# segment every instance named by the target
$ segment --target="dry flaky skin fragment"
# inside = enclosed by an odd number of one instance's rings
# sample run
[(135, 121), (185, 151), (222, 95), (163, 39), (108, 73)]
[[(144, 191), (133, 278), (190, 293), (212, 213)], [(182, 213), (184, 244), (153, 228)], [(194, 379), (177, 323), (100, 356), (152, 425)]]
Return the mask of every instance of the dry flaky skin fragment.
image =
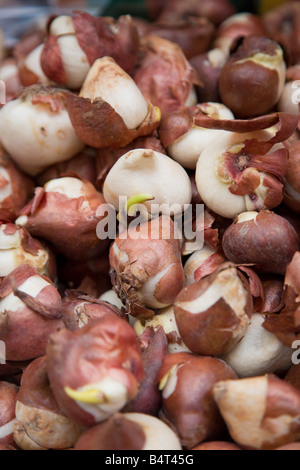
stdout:
[(44, 354), (49, 337), (51, 334), (64, 326), (61, 317), (61, 298), (57, 290), (49, 279), (41, 275), (32, 267), (28, 265), (21, 265), (2, 280), (0, 288), (0, 339), (5, 342), (7, 360), (18, 361), (24, 361), (33, 359)]
[(162, 390), (163, 404), (160, 415), (161, 419), (171, 426), (179, 435), (182, 445), (189, 449), (206, 440), (217, 438), (221, 436), (225, 429), (224, 423), (220, 415), (213, 398), (212, 391), (214, 384), (222, 380), (232, 380), (237, 379), (235, 372), (224, 361), (210, 357), (198, 357), (188, 353), (177, 353), (173, 354), (169, 354), (164, 360), (157, 378), (160, 390)]
[(273, 450), (283, 445), (299, 440), (300, 436), (300, 392), (293, 387), (277, 377), (272, 375), (267, 375), (246, 379), (221, 381), (214, 386), (213, 393), (215, 399), (233, 440), (239, 445), (247, 449), (266, 450)]
[(117, 413), (103, 423), (97, 425), (86, 431), (80, 438), (75, 446), (75, 450), (133, 450), (181, 450), (182, 448), (179, 440), (177, 434), (158, 418), (141, 413)]
[(298, 236), (294, 228), (287, 220), (273, 212), (267, 211), (258, 212), (247, 212), (239, 215), (232, 225), (225, 232), (222, 240), (222, 244), (225, 256), (232, 262), (242, 264), (253, 264), (254, 268), (260, 272), (284, 275), (287, 267), (300, 245)]
[(200, 83), (198, 75), (187, 60), (180, 47), (176, 44), (166, 39), (150, 35), (141, 39), (141, 52), (139, 60), (133, 76), (136, 83), (147, 101), (160, 108), (163, 117), (170, 112), (175, 111), (185, 106), (195, 85)]
[(235, 266), (229, 263), (225, 263), (212, 274), (195, 283), (184, 288), (177, 297), (174, 306), (175, 316), (178, 328), (183, 341), (192, 352), (200, 355), (219, 356), (228, 352), (242, 339), (248, 327), (253, 311), (253, 303), (248, 283), (241, 272), (237, 270)]
[(61, 411), (53, 395), (47, 374), (46, 361), (45, 355), (30, 363), (23, 374), (22, 383), (18, 392), (16, 406), (16, 419), (14, 425), (14, 439), (19, 448), (23, 450), (31, 450), (37, 448), (60, 450), (71, 448), (73, 447), (84, 430), (77, 424), (68, 419)]
[(120, 234), (110, 248), (110, 263), (112, 271), (112, 280), (114, 288), (125, 305), (127, 310), (133, 317), (148, 318), (154, 315), (153, 309), (161, 309), (173, 304), (176, 297), (184, 285), (184, 273), (181, 258), (180, 243), (176, 236), (174, 223), (169, 217), (163, 216), (143, 224), (137, 229), (133, 227), (128, 228), (126, 240)]
[(18, 390), (18, 386), (8, 382), (0, 380), (0, 445), (14, 445), (13, 431), (13, 427), (15, 419), (15, 413), (16, 401)]
[(73, 332), (65, 329), (51, 336), (46, 350), (47, 362), (47, 368), (51, 386), (55, 397), (64, 414), (72, 420), (84, 426), (90, 426), (107, 419), (113, 414), (123, 409), (125, 405), (136, 397), (139, 385), (144, 377), (144, 370), (141, 352), (134, 330), (125, 320), (109, 314)]
[(33, 235), (41, 238), (51, 243), (59, 253), (70, 259), (85, 261), (96, 258), (102, 254), (107, 247), (108, 240), (99, 240), (96, 231), (97, 225), (101, 218), (96, 216), (97, 210), (105, 201), (102, 194), (97, 191), (93, 184), (88, 181), (80, 179), (76, 177), (66, 177), (49, 181), (43, 188), (36, 188), (35, 192), (35, 196), (32, 200), (22, 211), (22, 215), (17, 219), (16, 223), (23, 226)]

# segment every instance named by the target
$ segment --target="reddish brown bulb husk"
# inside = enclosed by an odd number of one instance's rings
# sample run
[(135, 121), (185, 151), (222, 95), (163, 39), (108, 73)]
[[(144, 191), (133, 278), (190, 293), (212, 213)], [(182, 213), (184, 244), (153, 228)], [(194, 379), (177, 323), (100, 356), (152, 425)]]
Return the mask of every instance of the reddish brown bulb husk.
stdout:
[(23, 376), (21, 386), (18, 392), (16, 406), (16, 421), (14, 425), (14, 439), (19, 448), (23, 450), (61, 450), (71, 448), (74, 446), (83, 431), (81, 427), (67, 418), (61, 411), (53, 395), (47, 374), (46, 359), (44, 356), (31, 362), (26, 369)]
[(66, 177), (52, 180), (45, 185), (44, 188), (36, 188), (34, 198), (22, 211), (22, 216), (16, 221), (23, 226), (34, 236), (39, 237), (49, 242), (54, 246), (56, 250), (67, 258), (77, 261), (79, 260), (84, 261), (98, 257), (108, 247), (108, 240), (99, 240), (96, 231), (97, 225), (101, 218), (97, 218), (96, 214), (99, 207), (105, 202), (102, 194), (97, 191), (93, 184), (88, 181), (73, 177)]
[(243, 215), (240, 215), (236, 220), (226, 231), (222, 240), (222, 244), (225, 255), (230, 261), (240, 264), (252, 264), (260, 272), (285, 275), (287, 266), (291, 261), (295, 253), (299, 248), (299, 239), (297, 233), (289, 222), (285, 219), (270, 211), (262, 211), (259, 213), (249, 213), (249, 218), (243, 221)]
[(143, 224), (138, 227), (131, 227), (127, 230), (125, 238), (124, 233), (117, 237), (110, 250), (110, 263), (112, 271), (112, 280), (114, 287), (120, 298), (126, 306), (128, 312), (133, 316), (141, 318), (148, 318), (154, 315), (153, 309), (159, 309), (164, 308), (174, 303), (176, 297), (184, 285), (184, 271), (182, 265), (180, 243), (176, 235), (176, 230), (173, 222), (169, 217), (163, 216)]
[(141, 352), (136, 335), (132, 327), (124, 320), (110, 314), (94, 321), (84, 327), (73, 332), (65, 329), (51, 336), (47, 348), (47, 367), (50, 383), (55, 397), (64, 414), (70, 419), (84, 426), (91, 426), (98, 422), (104, 421), (136, 397), (139, 385), (144, 376), (144, 370)]
[(6, 359), (13, 361), (24, 361), (34, 359), (45, 354), (46, 347), (50, 334), (64, 327), (61, 317), (61, 299), (60, 295), (55, 287), (49, 279), (39, 274), (35, 269), (28, 265), (23, 265), (15, 269), (11, 274), (3, 279), (0, 289), (0, 340), (5, 342)]
[(282, 93), (285, 81), (286, 67), (283, 56), (283, 52), (279, 44), (263, 36), (250, 36), (243, 39), (236, 51), (232, 54), (221, 72), (220, 79), (220, 93), (223, 103), (230, 108), (236, 117), (244, 119), (258, 116), (269, 113), (277, 103)]
[(177, 432), (180, 438), (182, 445), (187, 448), (192, 448), (203, 441), (220, 437), (225, 430), (224, 424), (218, 411), (212, 395), (213, 386), (220, 380), (233, 380), (237, 378), (235, 372), (224, 362), (218, 359), (207, 357), (198, 357), (188, 353), (175, 353), (167, 356), (163, 362), (158, 376), (159, 386), (162, 391), (163, 403), (162, 409), (160, 414), (161, 418)]
[(212, 274), (184, 288), (177, 297), (174, 306), (176, 322), (183, 341), (192, 352), (199, 355), (218, 356), (230, 351), (242, 338), (249, 324), (253, 309), (253, 303), (248, 283), (241, 272), (232, 265), (225, 263)]

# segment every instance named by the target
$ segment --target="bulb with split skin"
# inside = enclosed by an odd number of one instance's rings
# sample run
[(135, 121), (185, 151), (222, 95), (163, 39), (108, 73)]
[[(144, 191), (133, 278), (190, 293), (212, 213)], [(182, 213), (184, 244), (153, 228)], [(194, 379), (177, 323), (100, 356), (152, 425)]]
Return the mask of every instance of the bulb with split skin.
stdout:
[(46, 351), (48, 376), (55, 397), (63, 413), (70, 419), (83, 426), (89, 427), (106, 420), (112, 415), (123, 409), (125, 405), (136, 397), (140, 384), (144, 377), (144, 370), (141, 352), (134, 330), (127, 322), (116, 315), (108, 314), (75, 331), (64, 329), (50, 337)]
[(177, 295), (184, 285), (184, 273), (182, 264), (180, 244), (173, 221), (168, 216), (162, 216), (142, 224), (137, 228), (133, 226), (118, 236), (110, 248), (110, 261), (112, 281), (115, 290), (126, 307), (127, 312), (134, 317), (143, 318), (153, 317), (155, 309), (162, 309), (173, 304)]
[[(207, 129), (194, 125), (188, 130), (184, 129), (182, 130), (183, 134), (178, 137), (178, 134), (175, 140), (168, 145), (167, 150), (168, 154), (176, 161), (182, 165), (185, 169), (196, 170), (197, 162), (202, 153), (205, 149), (209, 149), (211, 145), (220, 134), (222, 135), (223, 131), (221, 130)], [(201, 112), (215, 119), (234, 119), (234, 116), (230, 109), (220, 103), (215, 103), (210, 102), (199, 104), (197, 106)], [(163, 131), (172, 133), (173, 124), (170, 115), (168, 115), (165, 121), (162, 121)], [(169, 132), (166, 126), (168, 126), (167, 119), (170, 125)]]
[(243, 337), (249, 325), (253, 310), (253, 303), (248, 282), (243, 275), (235, 266), (225, 262), (211, 274), (194, 283), (187, 286), (180, 292), (175, 301), (174, 306), (175, 318), (182, 340), (194, 354), (210, 356), (220, 356), (227, 353), (235, 347)]
[(87, 145), (98, 149), (111, 147), (116, 148), (124, 147), (139, 137), (151, 135), (155, 131), (159, 124), (161, 116), (159, 108), (147, 101), (131, 76), (122, 69), (112, 57), (102, 57), (93, 63), (81, 88), (79, 95), (69, 92), (65, 92), (66, 104), (70, 119), (78, 137)]
[(240, 264), (253, 264), (255, 269), (263, 273), (279, 274), (284, 275), (288, 265), (291, 262), (294, 255), (299, 249), (299, 238), (293, 226), (284, 218), (271, 211), (263, 211), (257, 212), (253, 211), (240, 214), (229, 228), (225, 232), (222, 240), (222, 244), (225, 255), (230, 261)]
[(203, 442), (210, 439), (216, 439), (222, 436), (225, 430), (225, 426), (213, 398), (212, 393), (213, 386), (220, 380), (235, 380), (237, 376), (230, 366), (218, 359), (204, 356), (198, 356), (188, 353), (180, 353), (170, 354), (164, 359), (158, 376), (159, 388), (162, 392), (163, 403), (160, 415), (161, 419), (171, 426), (174, 431), (178, 433), (182, 444), (185, 448), (190, 449)]
[[(271, 144), (263, 149), (264, 143), (274, 138), (275, 129), (271, 129), (241, 133), (224, 131), (211, 145), (204, 150), (198, 160), (196, 170), (196, 180), (197, 188), (202, 199), (209, 209), (217, 214), (229, 219), (233, 219), (240, 214), (247, 211), (258, 211), (264, 209), (271, 210), (280, 205), (283, 200), (284, 176), (287, 168), (288, 152), (281, 143)], [(252, 126), (251, 120), (247, 122)]]
[(286, 66), (283, 51), (279, 44), (264, 36), (256, 36), (254, 35), (243, 38), (242, 42), (228, 60), (221, 72), (219, 86), (222, 102), (231, 109), (235, 116), (242, 119), (258, 116), (269, 113), (278, 102), (282, 93), (284, 87), (286, 76)]
[(133, 326), (135, 330), (138, 337), (142, 337), (142, 335), (146, 333), (147, 328), (155, 328), (159, 327), (163, 328), (167, 338), (168, 344), (168, 352), (169, 354), (181, 352), (191, 352), (188, 348), (183, 342), (178, 329), (174, 313), (174, 309), (173, 305), (160, 310), (152, 317), (148, 319), (135, 319)]
[(87, 12), (76, 10), (70, 15), (63, 15), (52, 18), (49, 25), (49, 33), (43, 46), (41, 54), (41, 66), (45, 75), (54, 82), (74, 91), (80, 90), (91, 67), (97, 59), (107, 56), (112, 57), (126, 72), (130, 72), (135, 64), (137, 58), (139, 42), (138, 32), (130, 15), (122, 15), (116, 20), (111, 17), (99, 16), (94, 16)]
[(84, 429), (80, 426), (67, 418), (61, 411), (53, 395), (49, 382), (47, 373), (46, 360), (45, 355), (31, 362), (27, 367), (24, 372), (21, 385), (18, 391), (16, 402), (16, 418), (14, 423), (13, 432), (15, 442), (21, 450), (61, 450), (73, 448)]
[(213, 387), (213, 396), (222, 415), (232, 438), (236, 443), (245, 449), (252, 450), (273, 450), (279, 447), (299, 440), (300, 432), (299, 416), (300, 412), (300, 392), (273, 374), (237, 380), (227, 380), (219, 382)]
[(183, 449), (177, 434), (165, 423), (156, 417), (141, 413), (117, 413), (104, 422), (92, 427), (82, 434), (75, 446), (75, 450), (113, 450), (117, 451), (162, 450), (171, 450), (178, 451)]
[(0, 294), (0, 340), (4, 341), (6, 349), (6, 357), (8, 361), (26, 361), (34, 359), (44, 354), (50, 334), (64, 327), (61, 317), (61, 297), (54, 285), (49, 279), (41, 275), (32, 267), (28, 265), (21, 265), (4, 278), (1, 283)]
[(52, 244), (58, 252), (67, 258), (76, 261), (86, 261), (97, 258), (104, 252), (108, 245), (108, 240), (100, 240), (97, 235), (97, 225), (103, 217), (97, 217), (97, 211), (105, 202), (102, 194), (98, 192), (93, 184), (88, 181), (73, 176), (58, 178), (47, 182), (43, 188), (36, 188), (34, 197), (23, 209), (16, 222), (20, 226), (24, 227), (34, 236), (45, 240)]

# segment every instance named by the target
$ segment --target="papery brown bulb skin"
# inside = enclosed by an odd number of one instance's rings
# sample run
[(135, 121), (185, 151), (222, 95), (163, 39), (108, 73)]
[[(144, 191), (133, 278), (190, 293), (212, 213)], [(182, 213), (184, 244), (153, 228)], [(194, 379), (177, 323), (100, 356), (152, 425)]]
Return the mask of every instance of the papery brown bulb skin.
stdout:
[(225, 255), (230, 261), (240, 264), (253, 264), (260, 272), (276, 274), (285, 274), (286, 269), (299, 247), (299, 239), (297, 233), (289, 222), (285, 219), (270, 211), (261, 211), (250, 220), (239, 223), (239, 217), (226, 231), (223, 237), (222, 244)]
[[(139, 345), (134, 330), (125, 320), (109, 314), (75, 331), (63, 330), (51, 336), (46, 350), (48, 376), (55, 397), (64, 414), (79, 424), (88, 427), (106, 419), (112, 414), (120, 410), (120, 406), (124, 407), (127, 402), (134, 399), (138, 391), (138, 387), (144, 376), (144, 368)], [(100, 398), (103, 392), (106, 400), (93, 404), (87, 408), (85, 403), (70, 396), (66, 391), (66, 387), (75, 391), (81, 391), (89, 388), (99, 390)], [(119, 393), (120, 387), (122, 391), (122, 400), (118, 401), (115, 396), (111, 397), (110, 393)], [(114, 385), (107, 388), (107, 382)], [(110, 407), (106, 408), (109, 403)]]
[(199, 357), (189, 353), (175, 353), (169, 355), (164, 359), (159, 373), (158, 378), (162, 392), (163, 402), (160, 417), (178, 433), (183, 446), (190, 449), (202, 442), (206, 440), (217, 438), (224, 432), (224, 424), (220, 416), (212, 396), (212, 389), (215, 384), (224, 377), (224, 380), (235, 380), (237, 377), (234, 371), (224, 362), (218, 359), (203, 356)]
[(231, 350), (242, 338), (249, 324), (253, 311), (253, 304), (248, 284), (241, 273), (234, 266), (225, 264), (216, 269), (214, 273), (184, 288), (177, 297), (174, 306), (174, 311), (177, 325), (184, 344), (195, 354), (210, 356), (220, 356)]
[(241, 44), (231, 56), (221, 71), (219, 86), (222, 102), (231, 109), (235, 116), (242, 119), (251, 118), (269, 113), (278, 102), (284, 87), (286, 68), (281, 47), (276, 42), (264, 37), (250, 36), (243, 39)]
[(15, 409), (18, 390), (17, 386), (11, 383), (3, 381), (0, 381), (0, 445), (14, 445), (13, 432), (13, 421), (15, 418)]
[[(15, 441), (22, 450), (32, 450), (35, 446), (47, 449), (61, 450), (70, 448), (74, 446), (82, 432), (82, 428), (64, 416), (59, 407), (53, 395), (47, 374), (46, 359), (44, 355), (30, 363), (24, 372), (21, 385), (17, 395), (16, 412), (16, 422), (14, 426), (14, 437)], [(31, 426), (34, 421), (36, 426)]]

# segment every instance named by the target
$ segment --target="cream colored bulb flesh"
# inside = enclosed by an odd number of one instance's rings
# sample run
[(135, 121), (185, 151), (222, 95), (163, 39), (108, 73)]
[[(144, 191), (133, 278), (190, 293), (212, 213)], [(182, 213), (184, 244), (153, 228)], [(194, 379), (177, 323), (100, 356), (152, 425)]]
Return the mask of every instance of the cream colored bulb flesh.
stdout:
[(80, 92), (81, 97), (92, 99), (101, 98), (111, 106), (122, 118), (128, 129), (132, 130), (138, 128), (145, 119), (148, 113), (148, 106), (141, 92), (133, 80), (112, 58), (105, 57), (95, 61), (88, 74)]

